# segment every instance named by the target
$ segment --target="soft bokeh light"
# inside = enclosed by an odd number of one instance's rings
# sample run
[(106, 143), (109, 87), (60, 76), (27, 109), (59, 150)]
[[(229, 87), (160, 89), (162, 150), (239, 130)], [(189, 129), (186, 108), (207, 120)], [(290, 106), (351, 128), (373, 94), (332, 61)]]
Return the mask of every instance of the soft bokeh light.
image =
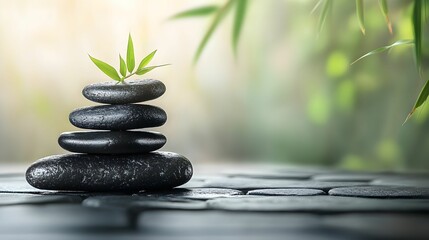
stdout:
[(110, 80), (89, 61), (88, 53), (115, 66), (119, 66), (118, 53), (124, 55), (128, 33), (132, 33), (137, 58), (141, 58), (153, 50), (158, 49), (153, 64), (171, 63), (171, 66), (155, 70), (144, 77), (161, 79), (167, 86), (166, 95), (149, 103), (165, 108), (169, 118), (166, 126), (154, 129), (168, 136), (168, 142), (163, 149), (182, 153), (196, 163), (230, 161), (255, 161), (306, 164), (322, 164), (358, 169), (393, 169), (429, 167), (428, 154), (428, 108), (424, 107), (409, 123), (402, 125), (423, 83), (416, 71), (411, 47), (399, 47), (390, 52), (370, 57), (350, 66), (352, 61), (369, 51), (399, 39), (413, 38), (406, 1), (391, 1), (391, 15), (395, 32), (390, 36), (376, 1), (367, 4), (366, 17), (366, 36), (361, 35), (354, 11), (354, 5), (345, 1), (336, 3), (321, 34), (317, 28), (318, 13), (309, 14), (317, 1), (292, 1), (284, 0), (250, 1), (237, 53), (235, 57), (231, 45), (232, 14), (223, 21), (210, 40), (199, 61), (193, 65), (194, 53), (212, 17), (206, 17), (178, 20), (167, 20), (174, 14), (193, 7), (209, 4), (223, 4), (225, 1), (183, 1), (165, 0), (151, 1), (17, 0), (19, 1), (0, 1), (0, 75), (2, 85), (0, 92), (0, 156), (1, 162), (15, 162), (30, 163), (41, 157), (64, 152), (56, 142), (61, 132), (78, 130), (68, 122), (68, 114), (75, 108), (96, 104), (88, 101), (81, 94), (82, 88), (90, 83)]

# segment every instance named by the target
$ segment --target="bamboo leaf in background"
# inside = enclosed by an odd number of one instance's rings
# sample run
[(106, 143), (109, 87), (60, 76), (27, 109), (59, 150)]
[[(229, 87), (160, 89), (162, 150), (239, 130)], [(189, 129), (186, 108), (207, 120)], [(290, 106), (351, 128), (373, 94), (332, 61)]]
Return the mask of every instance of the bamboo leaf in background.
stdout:
[(415, 42), (412, 40), (399, 40), (390, 45), (381, 47), (369, 52), (366, 54), (360, 57), (356, 60), (351, 63), (351, 65), (352, 65), (364, 58), (365, 58), (372, 55), (386, 51), (394, 47), (400, 46), (403, 45), (407, 45), (412, 44)]
[(127, 52), (126, 61), (128, 62), (126, 62), (128, 70), (131, 73), (134, 69), (135, 65), (134, 50), (132, 38), (130, 34), (129, 35), (127, 48)]
[(364, 36), (365, 34), (364, 17), (364, 5), (363, 0), (356, 0), (356, 13), (357, 15), (360, 28), (363, 34)]
[(414, 46), (415, 51), (415, 55), (416, 63), (419, 74), (421, 73), (421, 68), (422, 48), (422, 9), (423, 11), (422, 4), (422, 0), (415, 0), (414, 3), (413, 13), (412, 20), (414, 33), (414, 37), (415, 47)]
[(197, 17), (206, 16), (211, 14), (215, 12), (219, 9), (219, 7), (215, 5), (207, 5), (209, 6), (205, 6), (192, 9), (181, 12), (171, 17), (170, 19), (178, 19), (192, 17)]
[(427, 100), (429, 93), (429, 79), (425, 84), (420, 93), (414, 106), (411, 111), (408, 115), (404, 123), (409, 119), (416, 110), (417, 108), (421, 107), (423, 103)]
[(119, 53), (120, 65), (120, 74), (124, 77), (125, 77), (127, 72), (126, 65), (124, 60)]
[(324, 26), (327, 16), (329, 12), (332, 7), (332, 0), (325, 0), (324, 3), (321, 14), (320, 15), (318, 25), (319, 33), (321, 32)]
[(157, 50), (156, 50), (152, 52), (144, 58), (143, 59), (140, 63), (137, 69), (137, 71), (138, 71), (144, 68), (153, 58)]
[(233, 43), (234, 52), (236, 52), (237, 46), (242, 28), (246, 10), (247, 4), (247, 0), (235, 0), (237, 1), (236, 6), (235, 18), (234, 19), (233, 33), (232, 37)]
[(208, 41), (215, 30), (219, 24), (224, 18), (234, 1), (235, 0), (229, 0), (226, 4), (217, 11), (212, 22), (210, 26), (199, 45), (194, 58), (194, 63), (196, 63), (200, 56)]
[(152, 66), (143, 68), (137, 71), (136, 72), (137, 75), (142, 75), (156, 68), (166, 66), (171, 64), (164, 64), (162, 65)]
[(121, 81), (121, 79), (119, 75), (115, 69), (111, 66), (108, 64), (89, 55), (89, 56), (92, 61), (101, 71), (114, 80), (119, 81)]
[(387, 25), (388, 28), (390, 33), (392, 34), (393, 32), (392, 25), (388, 15), (388, 9), (387, 0), (379, 0), (380, 10), (381, 8), (382, 13), (385, 18)]
[(314, 13), (319, 7), (323, 1), (324, 0), (319, 0), (313, 8), (311, 12), (310, 11), (310, 15), (314, 14)]

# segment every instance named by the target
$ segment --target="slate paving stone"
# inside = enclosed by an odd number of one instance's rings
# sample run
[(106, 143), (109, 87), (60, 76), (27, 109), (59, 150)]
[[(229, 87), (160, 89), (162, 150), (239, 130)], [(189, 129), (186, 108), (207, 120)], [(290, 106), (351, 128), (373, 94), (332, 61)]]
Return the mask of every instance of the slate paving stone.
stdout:
[(361, 212), (414, 212), (429, 213), (429, 200), (425, 199), (385, 199), (363, 198), (358, 198), (334, 196), (322, 196), (285, 196), (281, 197), (277, 196), (267, 196), (263, 197), (259, 196), (240, 196), (228, 198), (220, 198), (207, 201), (209, 208), (221, 210), (242, 211), (297, 212), (328, 213)]
[(105, 154), (115, 154), (138, 153), (144, 153), (154, 151), (164, 146), (167, 140), (165, 136), (159, 133), (154, 132), (134, 131), (88, 131), (84, 132), (67, 132), (60, 135), (58, 142), (62, 148), (71, 152), (80, 153)]
[(55, 239), (64, 239), (63, 236), (71, 236), (75, 239), (92, 239), (91, 237), (79, 238), (78, 235), (83, 233), (98, 234), (102, 236), (107, 236), (116, 233), (123, 234), (129, 232), (129, 220), (127, 214), (123, 211), (111, 209), (105, 209), (101, 211), (98, 209), (88, 208), (78, 204), (60, 203), (62, 204), (50, 204), (36, 205), (32, 204), (26, 205), (17, 205), (4, 207), (0, 207), (0, 239), (15, 239), (13, 238), (6, 238), (4, 234), (12, 234), (14, 235), (21, 234), (25, 237), (21, 239), (37, 239), (36, 234), (62, 234), (62, 236)]
[(308, 196), (321, 195), (325, 195), (327, 194), (323, 191), (318, 189), (259, 189), (255, 190), (247, 191), (247, 195), (253, 195), (272, 196)]
[(30, 185), (26, 182), (25, 177), (21, 177), (20, 179), (8, 180), (4, 181), (6, 180), (1, 179), (0, 182), (0, 193), (42, 193), (46, 192), (45, 190), (37, 189)]
[(87, 86), (83, 89), (82, 94), (88, 99), (92, 101), (100, 103), (113, 104), (120, 104), (135, 103), (155, 99), (159, 97), (165, 93), (166, 89), (165, 85), (161, 81), (153, 79), (147, 79), (143, 80), (128, 81), (123, 84), (118, 84), (112, 81), (92, 84)]
[(361, 187), (357, 186), (358, 187), (352, 187), (334, 188), (329, 191), (329, 195), (338, 196), (363, 197), (372, 198), (429, 198), (429, 188), (404, 187), (392, 186), (365, 186)]
[(428, 239), (429, 235), (429, 220), (428, 215), (414, 214), (402, 214), (380, 213), (376, 214), (368, 213), (363, 214), (338, 214), (338, 215), (322, 217), (321, 222), (322, 225), (351, 232), (360, 233), (365, 233), (367, 238), (372, 237), (378, 239)]
[(77, 127), (85, 129), (108, 130), (123, 130), (143, 128), (162, 126), (167, 120), (167, 116), (164, 110), (155, 106), (139, 104), (126, 104), (122, 105), (105, 105), (85, 107), (77, 109), (70, 113), (69, 117), (70, 123)]
[(321, 181), (330, 181), (349, 182), (369, 182), (383, 176), (384, 175), (378, 174), (355, 174), (349, 173), (351, 174), (334, 174), (316, 175), (312, 177), (312, 180)]
[(179, 186), (182, 188), (198, 188), (203, 187), (204, 183), (205, 185), (205, 180), (201, 179), (198, 179), (194, 177), (192, 177), (188, 182), (183, 185)]
[(25, 174), (23, 173), (1, 173), (0, 176), (0, 180), (4, 180), (13, 179), (25, 176)]
[(232, 189), (214, 188), (194, 188), (190, 189), (180, 188), (176, 188), (168, 191), (154, 192), (149, 192), (151, 191), (139, 193), (139, 195), (143, 196), (152, 197), (159, 197), (178, 198), (182, 198), (196, 200), (205, 200), (217, 198), (234, 196), (239, 195), (243, 195), (242, 191)]
[(311, 181), (286, 180), (272, 179), (274, 180), (266, 179), (257, 179), (257, 180), (250, 178), (236, 178), (223, 178), (207, 180), (203, 185), (203, 187), (220, 188), (225, 188), (243, 190), (265, 189), (268, 188), (304, 188), (313, 189), (328, 190), (332, 188), (352, 186), (357, 186), (368, 185), (360, 182), (333, 182)]
[(393, 186), (414, 187), (429, 187), (429, 178), (415, 178), (395, 177), (388, 177), (390, 178), (385, 178), (377, 179), (373, 181), (370, 183), (372, 185), (389, 186)]
[(108, 196), (90, 197), (84, 200), (82, 203), (84, 206), (97, 208), (104, 208), (123, 209), (136, 211), (151, 210), (167, 209), (172, 210), (203, 210), (207, 208), (206, 202), (186, 199), (182, 199), (171, 197), (152, 197), (133, 195), (131, 196)]
[(264, 171), (227, 171), (222, 173), (225, 175), (231, 177), (239, 177), (263, 179), (291, 179), (300, 180), (309, 179), (312, 175), (313, 174), (302, 172), (284, 172)]
[(350, 233), (339, 230), (333, 232), (331, 226), (324, 226), (321, 221), (322, 217), (314, 214), (296, 214), (292, 213), (284, 214), (241, 212), (211, 211), (200, 211), (196, 212), (184, 211), (154, 211), (146, 212), (139, 217), (139, 229), (143, 232), (152, 236), (185, 236), (203, 239), (299, 239), (362, 239), (362, 235), (358, 233)]
[[(28, 184), (23, 175), (19, 179), (9, 180), (0, 179), (0, 193), (5, 193), (26, 194), (49, 195), (74, 196), (80, 197), (82, 198), (90, 196), (95, 196), (106, 195), (106, 192), (93, 192), (71, 191), (61, 191), (43, 190), (35, 188)], [(108, 195), (122, 195), (125, 193), (117, 192), (109, 192)]]
[(137, 192), (142, 190), (155, 189), (169, 189), (186, 183), (192, 177), (192, 166), (188, 159), (178, 154), (169, 152), (150, 152), (152, 153), (138, 154), (104, 155), (84, 154), (69, 154), (52, 156), (46, 157), (32, 164), (28, 169), (26, 175), (26, 180), (33, 186), (41, 189), (54, 190), (79, 191), (112, 192)]
[(82, 200), (81, 199), (77, 197), (68, 196), (64, 196), (44, 195), (26, 194), (6, 193), (0, 193), (0, 206), (4, 207), (5, 206), (24, 204), (38, 204), (61, 203), (66, 203), (79, 202)]

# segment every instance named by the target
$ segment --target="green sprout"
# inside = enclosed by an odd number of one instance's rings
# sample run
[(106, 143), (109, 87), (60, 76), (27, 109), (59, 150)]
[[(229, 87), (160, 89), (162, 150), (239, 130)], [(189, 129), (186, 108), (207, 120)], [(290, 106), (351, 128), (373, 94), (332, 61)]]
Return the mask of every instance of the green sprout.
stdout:
[(90, 58), (95, 65), (104, 73), (111, 78), (119, 83), (124, 83), (125, 79), (126, 79), (134, 75), (142, 75), (156, 68), (171, 64), (167, 64), (152, 66), (147, 66), (154, 56), (157, 50), (152, 52), (142, 59), (135, 71), (134, 72), (135, 67), (134, 48), (132, 38), (130, 33), (128, 40), (126, 62), (119, 53), (119, 60), (120, 64), (119, 69), (119, 73), (115, 68), (108, 64), (89, 55)]

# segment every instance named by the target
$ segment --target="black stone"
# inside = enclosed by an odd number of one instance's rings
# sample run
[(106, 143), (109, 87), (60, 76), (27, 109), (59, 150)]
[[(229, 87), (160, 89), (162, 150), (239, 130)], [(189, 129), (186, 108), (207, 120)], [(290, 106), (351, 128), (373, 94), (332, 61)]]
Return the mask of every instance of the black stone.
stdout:
[(82, 153), (105, 154), (139, 153), (144, 153), (154, 151), (162, 147), (166, 142), (166, 137), (160, 133), (137, 131), (90, 131), (88, 132), (69, 132), (61, 134), (58, 140), (59, 145), (66, 150), (73, 152)]
[(129, 81), (119, 84), (113, 81), (93, 84), (87, 86), (83, 89), (82, 94), (88, 99), (92, 101), (100, 103), (113, 104), (118, 104), (135, 103), (155, 99), (163, 95), (166, 90), (165, 85), (160, 81), (152, 79), (144, 79), (146, 80)]
[(87, 107), (74, 110), (69, 117), (70, 122), (75, 126), (81, 128), (88, 129), (111, 130), (122, 130), (161, 126), (166, 122), (167, 118), (165, 111), (158, 107), (149, 105), (131, 104), (127, 104), (123, 105), (106, 105)]
[(325, 195), (327, 194), (323, 191), (318, 189), (259, 189), (255, 190), (252, 190), (248, 192), (247, 191), (247, 195), (253, 195), (272, 196), (308, 196), (321, 195)]
[(70, 154), (45, 157), (34, 163), (27, 169), (26, 178), (29, 184), (37, 188), (43, 189), (54, 190), (113, 192), (134, 192), (142, 190), (156, 190), (169, 189), (186, 183), (192, 176), (192, 166), (188, 159), (176, 153), (164, 152), (153, 152), (141, 154), (103, 155), (81, 154)]
[(365, 197), (372, 198), (429, 198), (429, 188), (408, 187), (392, 186), (367, 186), (363, 187), (352, 187), (334, 188), (329, 191), (329, 195), (340, 196)]

